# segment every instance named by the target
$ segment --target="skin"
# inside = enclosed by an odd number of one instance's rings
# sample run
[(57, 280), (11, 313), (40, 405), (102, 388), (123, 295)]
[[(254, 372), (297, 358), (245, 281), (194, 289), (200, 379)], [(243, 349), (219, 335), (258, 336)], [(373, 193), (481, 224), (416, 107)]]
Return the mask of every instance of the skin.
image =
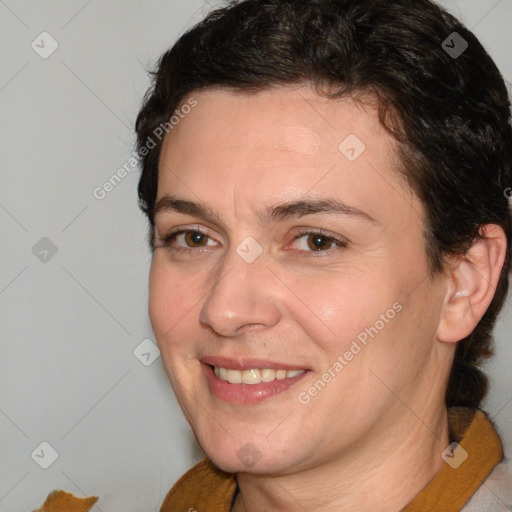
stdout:
[[(440, 454), (449, 444), (444, 396), (456, 342), (473, 329), (491, 299), (505, 248), (500, 230), (489, 231), (491, 243), (478, 246), (474, 260), (455, 261), (445, 275), (430, 276), (424, 241), (423, 206), (399, 176), (395, 142), (379, 123), (372, 101), (326, 100), (305, 85), (297, 88), (283, 87), (251, 96), (217, 89), (193, 93), (198, 105), (165, 137), (160, 159), (157, 201), (168, 195), (207, 204), (219, 218), (207, 220), (193, 215), (162, 210), (155, 215), (156, 231), (149, 289), (149, 314), (163, 362), (179, 402), (201, 447), (219, 468), (237, 474), (239, 489), (232, 511), (397, 511), (410, 502), (444, 464)], [(198, 360), (207, 355), (268, 359), (311, 370), (295, 387), (254, 406), (226, 403), (211, 394)], [(259, 214), (267, 207), (295, 199), (336, 198), (374, 218), (374, 222), (361, 216), (318, 213), (264, 223)], [(354, 339), (398, 302), (401, 309), (308, 404), (299, 403), (298, 394), (305, 392), (349, 349)], [(345, 247), (328, 244), (320, 251), (312, 250), (311, 235), (293, 240), (305, 228), (320, 230), (347, 243)], [(355, 161), (349, 161), (337, 147), (350, 134), (355, 134), (367, 147)], [(199, 244), (181, 235), (165, 247), (161, 239), (174, 228), (206, 230), (208, 236)], [(250, 235), (264, 250), (254, 262), (248, 263), (237, 254), (236, 247)], [(249, 469), (236, 454), (249, 443), (256, 447), (260, 459)], [(190, 252), (173, 252), (172, 247), (190, 248)]]

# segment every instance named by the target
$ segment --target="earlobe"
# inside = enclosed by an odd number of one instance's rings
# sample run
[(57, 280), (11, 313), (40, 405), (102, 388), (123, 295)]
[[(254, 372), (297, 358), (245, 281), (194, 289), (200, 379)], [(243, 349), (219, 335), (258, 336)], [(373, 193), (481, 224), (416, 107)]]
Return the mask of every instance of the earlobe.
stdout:
[(437, 338), (441, 341), (449, 343), (457, 342), (468, 336), (474, 329), (486, 311), (493, 298), (499, 280), (505, 257), (507, 245), (506, 236), (502, 228), (493, 224), (487, 224), (480, 229), (481, 238), (477, 239), (465, 255), (452, 263), (447, 272), (448, 285), (446, 290), (445, 299), (437, 332)]

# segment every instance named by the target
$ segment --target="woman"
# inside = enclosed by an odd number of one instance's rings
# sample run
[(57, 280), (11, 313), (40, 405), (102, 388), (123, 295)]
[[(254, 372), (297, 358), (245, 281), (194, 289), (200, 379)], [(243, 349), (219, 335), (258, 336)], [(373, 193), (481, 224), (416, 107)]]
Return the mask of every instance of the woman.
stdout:
[(490, 352), (492, 327), (506, 297), (510, 264), (511, 219), (505, 190), (511, 186), (512, 138), (507, 90), (497, 68), (473, 34), (429, 0), (319, 0), (315, 1), (245, 0), (216, 11), (184, 35), (162, 57), (136, 123), (142, 170), (139, 193), (141, 207), (148, 217), (153, 256), (150, 279), (149, 315), (168, 376), (184, 413), (207, 457), (179, 480), (165, 498), (161, 511), (371, 511), (509, 510), (505, 491), (495, 485), (508, 485), (500, 439), (488, 417), (478, 409), (488, 384), (478, 365)]

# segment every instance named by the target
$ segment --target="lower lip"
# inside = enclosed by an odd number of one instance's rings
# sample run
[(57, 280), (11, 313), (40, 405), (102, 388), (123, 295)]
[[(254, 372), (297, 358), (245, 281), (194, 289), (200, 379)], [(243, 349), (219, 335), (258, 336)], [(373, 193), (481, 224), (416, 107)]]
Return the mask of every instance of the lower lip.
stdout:
[(281, 380), (275, 380), (271, 382), (264, 382), (257, 384), (233, 384), (218, 378), (214, 373), (213, 368), (208, 365), (201, 363), (202, 368), (207, 380), (211, 392), (217, 397), (225, 401), (243, 405), (259, 403), (288, 390), (298, 382), (304, 378), (308, 371), (294, 377), (288, 378)]

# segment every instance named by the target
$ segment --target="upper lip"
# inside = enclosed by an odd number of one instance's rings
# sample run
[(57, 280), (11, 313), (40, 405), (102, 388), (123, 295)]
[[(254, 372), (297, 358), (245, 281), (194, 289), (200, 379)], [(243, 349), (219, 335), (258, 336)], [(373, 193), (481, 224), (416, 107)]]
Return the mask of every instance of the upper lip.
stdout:
[(300, 370), (306, 370), (305, 366), (297, 365), (292, 365), (268, 360), (252, 358), (239, 358), (235, 359), (222, 356), (205, 356), (200, 359), (201, 362), (205, 364), (222, 368), (237, 370), (241, 371), (251, 369)]

